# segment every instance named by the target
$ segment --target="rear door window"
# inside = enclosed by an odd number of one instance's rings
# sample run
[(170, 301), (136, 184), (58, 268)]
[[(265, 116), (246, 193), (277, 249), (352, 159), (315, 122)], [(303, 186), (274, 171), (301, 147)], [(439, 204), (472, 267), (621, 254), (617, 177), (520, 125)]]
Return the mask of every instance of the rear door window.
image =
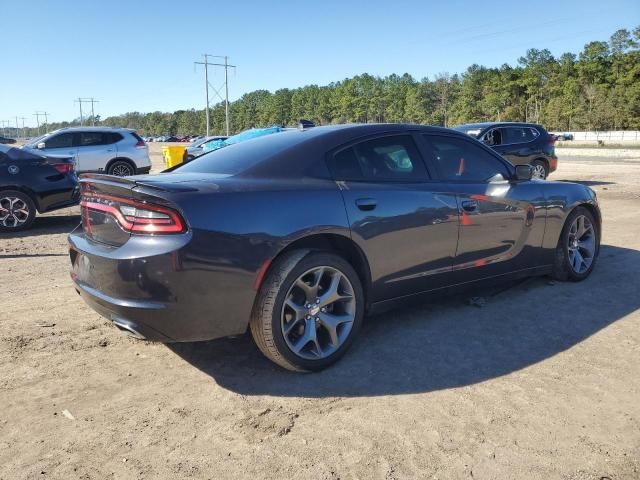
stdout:
[(420, 182), (428, 178), (424, 163), (414, 142), (410, 135), (394, 135), (365, 141), (337, 152), (329, 159), (329, 168), (335, 179), (340, 180), (395, 182)]
[(104, 145), (105, 143), (105, 135), (101, 132), (81, 132), (80, 135), (79, 146), (82, 147)]
[(501, 129), (503, 133), (504, 138), (502, 144), (513, 144), (526, 143), (531, 141), (535, 139), (538, 133), (533, 129), (529, 127), (506, 127)]

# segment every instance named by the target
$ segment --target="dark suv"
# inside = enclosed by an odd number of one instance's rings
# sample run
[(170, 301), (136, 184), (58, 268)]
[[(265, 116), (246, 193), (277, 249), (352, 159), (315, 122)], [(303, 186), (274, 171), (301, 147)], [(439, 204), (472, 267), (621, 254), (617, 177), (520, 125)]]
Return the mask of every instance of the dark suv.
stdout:
[(529, 164), (534, 167), (533, 178), (546, 179), (549, 174), (557, 169), (558, 160), (555, 154), (555, 137), (551, 135), (540, 125), (527, 123), (491, 122), (481, 123), (465, 124), (454, 127), (453, 129), (469, 134), (494, 149), (514, 165)]

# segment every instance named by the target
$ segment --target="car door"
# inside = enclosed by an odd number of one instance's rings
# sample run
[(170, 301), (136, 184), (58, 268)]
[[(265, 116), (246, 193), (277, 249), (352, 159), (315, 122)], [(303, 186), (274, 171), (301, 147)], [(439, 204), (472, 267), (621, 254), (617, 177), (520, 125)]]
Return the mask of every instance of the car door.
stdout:
[(358, 141), (329, 154), (328, 165), (343, 195), (353, 239), (363, 251), (369, 262), (372, 283), (371, 300), (375, 302), (431, 289), (446, 284), (451, 275), (458, 234), (458, 214), (455, 194), (442, 193), (431, 180), (413, 136), (409, 134), (392, 134)]
[(109, 132), (89, 131), (79, 132), (78, 157), (80, 166), (78, 170), (84, 172), (94, 172), (103, 171), (109, 161), (117, 156), (116, 147), (111, 141), (111, 135)]
[(546, 204), (541, 185), (536, 182), (513, 180), (513, 167), (489, 149), (474, 140), (459, 136), (440, 134), (426, 134), (424, 137), (429, 146), (431, 161), (438, 176), (447, 189), (456, 193), (460, 217), (459, 238), (453, 268), (457, 273), (457, 282), (464, 282), (507, 273), (537, 266), (542, 256), (542, 247), (546, 218)]
[(67, 157), (73, 157), (76, 163), (76, 168), (78, 168), (78, 159), (77, 152), (78, 154), (77, 141), (77, 133), (73, 132), (63, 132), (46, 139), (45, 142), (44, 148), (38, 150), (47, 155), (59, 155)]
[(501, 144), (494, 147), (494, 149), (510, 162), (514, 165), (525, 164), (531, 163), (533, 159), (535, 142), (534, 130), (529, 127), (510, 126), (500, 127), (501, 137)]

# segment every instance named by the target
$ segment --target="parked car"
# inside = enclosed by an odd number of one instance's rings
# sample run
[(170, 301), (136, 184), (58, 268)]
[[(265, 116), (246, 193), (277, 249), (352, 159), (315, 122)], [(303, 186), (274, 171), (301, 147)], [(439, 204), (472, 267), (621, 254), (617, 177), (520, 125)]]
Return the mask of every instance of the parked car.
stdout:
[(17, 231), (29, 228), (33, 222), (37, 212), (42, 213), (70, 206), (78, 202), (80, 192), (74, 169), (73, 157), (44, 156), (38, 153), (0, 145), (0, 232)]
[(558, 133), (555, 135), (557, 141), (570, 141), (574, 140), (574, 138), (573, 134), (569, 133)]
[(61, 154), (74, 156), (76, 164), (76, 171), (80, 173), (91, 172), (103, 172), (112, 175), (125, 176), (148, 173), (151, 167), (148, 151), (148, 147), (144, 141), (134, 130), (125, 128), (95, 127), (76, 127), (60, 129), (42, 136), (23, 146), (27, 150), (37, 150), (45, 154)]
[(4, 137), (0, 136), (0, 144), (15, 144), (15, 139)]
[(469, 134), (494, 149), (514, 165), (531, 164), (534, 170), (534, 179), (546, 179), (550, 173), (556, 170), (558, 160), (555, 154), (555, 137), (551, 135), (541, 126), (537, 124), (511, 122), (489, 122), (459, 125), (453, 129)]
[(180, 142), (181, 140), (181, 139), (175, 136), (167, 136), (169, 137), (165, 137), (164, 142)]
[(260, 350), (275, 363), (292, 370), (321, 370), (336, 361), (349, 347), (360, 329), (365, 312), (374, 313), (440, 292), (529, 275), (551, 274), (556, 280), (584, 280), (592, 271), (599, 253), (601, 216), (594, 191), (579, 183), (530, 181), (533, 169), (528, 165), (514, 166), (490, 148), (464, 134), (443, 128), (411, 125), (341, 125), (296, 129), (245, 141), (207, 154), (168, 173), (126, 178), (91, 175), (81, 180), (82, 227), (69, 235), (72, 276), (76, 288), (87, 303), (121, 329), (139, 338), (165, 342), (196, 341), (241, 334), (249, 328)]
[(223, 136), (210, 136), (208, 137), (204, 137), (194, 141), (185, 149), (185, 160), (190, 161), (204, 153), (206, 145), (212, 142), (222, 141), (227, 139), (229, 137)]
[(289, 129), (284, 127), (274, 126), (275, 127), (258, 128), (254, 128), (243, 131), (235, 135), (225, 138), (221, 137), (217, 140), (212, 140), (206, 143), (203, 147), (204, 152), (213, 151), (226, 146), (242, 142), (247, 140), (285, 131)]

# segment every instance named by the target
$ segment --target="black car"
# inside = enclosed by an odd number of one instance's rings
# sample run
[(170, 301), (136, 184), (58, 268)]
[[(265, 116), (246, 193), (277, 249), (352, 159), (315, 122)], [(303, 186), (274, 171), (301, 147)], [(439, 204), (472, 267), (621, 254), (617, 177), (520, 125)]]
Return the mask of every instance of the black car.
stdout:
[(206, 154), (168, 173), (122, 178), (91, 174), (81, 180), (82, 226), (69, 235), (72, 276), (76, 288), (88, 304), (121, 329), (139, 338), (165, 342), (205, 340), (241, 334), (249, 327), (262, 353), (281, 366), (295, 370), (320, 370), (344, 354), (358, 332), (366, 312), (377, 312), (440, 292), (518, 276), (551, 274), (558, 279), (583, 280), (593, 270), (599, 250), (601, 220), (595, 194), (589, 187), (573, 183), (531, 181), (532, 169), (528, 164), (515, 167), (491, 149), (464, 134), (443, 128), (410, 125), (372, 124), (301, 128), (248, 140)]
[(77, 203), (79, 199), (79, 190), (78, 183), (74, 170), (73, 158), (63, 157), (45, 156), (29, 151), (0, 145), (0, 232), (16, 231), (28, 228), (32, 223), (36, 215), (36, 211), (42, 213), (70, 206)]
[(454, 129), (468, 134), (478, 139), (495, 150), (508, 160), (514, 165), (530, 164), (533, 168), (533, 177), (537, 179), (546, 179), (550, 173), (557, 169), (558, 160), (555, 154), (555, 145), (556, 137), (550, 134), (541, 126), (537, 124), (512, 122), (488, 122), (458, 125)]
[(15, 144), (15, 139), (8, 138), (0, 136), (0, 144)]

